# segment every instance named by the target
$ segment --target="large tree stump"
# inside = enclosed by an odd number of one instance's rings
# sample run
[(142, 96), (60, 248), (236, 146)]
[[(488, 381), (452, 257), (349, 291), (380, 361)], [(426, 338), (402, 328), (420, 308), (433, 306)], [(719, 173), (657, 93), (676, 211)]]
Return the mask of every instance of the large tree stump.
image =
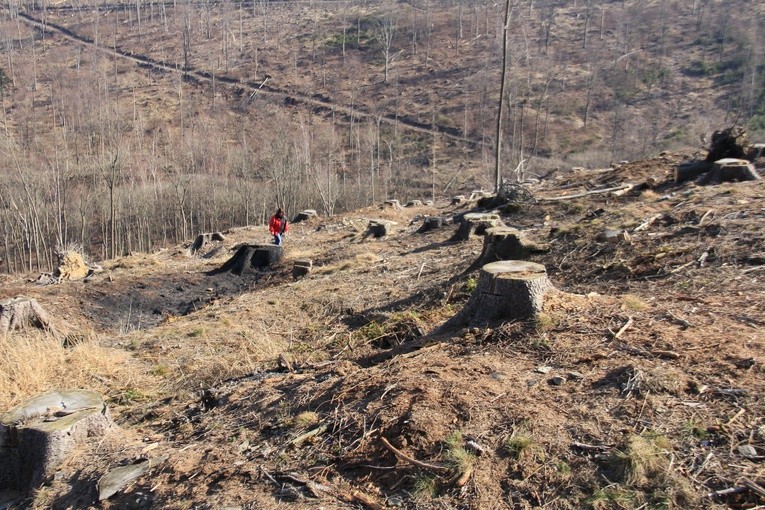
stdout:
[(417, 231), (419, 233), (424, 233), (429, 231), (438, 229), (444, 226), (452, 223), (451, 218), (446, 218), (434, 216), (428, 216), (423, 219), (423, 223)]
[(212, 233), (203, 233), (198, 235), (195, 240), (189, 248), (190, 254), (195, 254), (203, 248), (209, 244), (213, 242), (221, 242), (225, 240), (225, 237), (219, 232)]
[(300, 212), (293, 218), (292, 223), (298, 223), (302, 222), (307, 221), (318, 216), (317, 211), (312, 209), (308, 209)]
[(228, 272), (240, 276), (249, 270), (267, 268), (277, 263), (283, 257), (283, 247), (279, 245), (263, 244), (246, 244), (239, 247), (235, 254), (219, 268), (208, 273), (212, 275)]
[(468, 241), (472, 235), (483, 235), (488, 229), (493, 227), (504, 226), (498, 214), (484, 213), (468, 213), (463, 216), (460, 225), (451, 240), (454, 241)]
[(368, 225), (367, 230), (364, 235), (362, 239), (363, 240), (367, 239), (368, 237), (379, 238), (387, 236), (390, 233), (391, 229), (396, 223), (391, 221), (381, 220), (371, 220)]
[(59, 335), (51, 323), (48, 315), (35, 299), (21, 296), (15, 298), (0, 300), (0, 333), (5, 334), (10, 331), (22, 329), (28, 326), (33, 326), (48, 331), (55, 336)]
[(531, 255), (549, 252), (548, 247), (535, 244), (527, 240), (522, 231), (511, 227), (493, 227), (486, 230), (484, 237), (484, 244), (482, 254), (466, 271), (469, 272), (484, 266), (490, 263), (505, 260), (527, 260)]
[(13, 490), (24, 491), (38, 486), (44, 478), (52, 473), (77, 445), (92, 437), (102, 436), (107, 430), (114, 426), (102, 397), (94, 392), (83, 390), (52, 391), (34, 398), (0, 416), (0, 485)]
[(719, 184), (723, 182), (733, 182), (759, 180), (761, 179), (754, 166), (746, 160), (727, 158), (716, 161), (710, 171), (698, 178), (696, 182), (701, 185), (712, 184)]
[(524, 319), (534, 316), (542, 310), (544, 295), (553, 288), (547, 277), (546, 270), (543, 265), (525, 261), (510, 260), (488, 263), (481, 270), (476, 288), (464, 308), (456, 315), (438, 329), (442, 331), (465, 326), (474, 327), (484, 327), (493, 321), (504, 319), (509, 320)]
[(300, 260), (296, 260), (294, 261), (292, 273), (293, 279), (297, 279), (306, 276), (311, 273), (312, 267), (312, 260), (308, 259), (302, 259)]
[(709, 171), (712, 167), (712, 163), (704, 160), (696, 160), (694, 161), (684, 162), (675, 167), (674, 178), (674, 182), (679, 183), (697, 179), (700, 175)]
[(391, 208), (395, 210), (402, 210), (402, 207), (398, 199), (389, 199), (384, 202), (383, 207), (386, 208)]

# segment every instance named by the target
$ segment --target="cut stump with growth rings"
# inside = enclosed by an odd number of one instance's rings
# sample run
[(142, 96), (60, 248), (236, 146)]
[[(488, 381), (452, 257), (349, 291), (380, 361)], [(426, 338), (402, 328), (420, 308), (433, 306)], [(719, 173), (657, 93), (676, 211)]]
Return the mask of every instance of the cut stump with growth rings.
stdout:
[(528, 241), (522, 231), (511, 227), (493, 227), (486, 230), (484, 237), (484, 244), (482, 253), (478, 260), (469, 267), (467, 272), (475, 270), (493, 262), (508, 260), (527, 260), (531, 255), (548, 252), (549, 248)]
[(482, 235), (490, 228), (495, 227), (504, 226), (498, 214), (489, 213), (469, 213), (464, 215), (458, 229), (455, 233), (451, 240), (462, 242), (469, 240), (471, 236), (478, 235)]
[(212, 275), (228, 272), (240, 276), (249, 270), (263, 269), (271, 266), (277, 263), (283, 256), (284, 251), (282, 246), (278, 245), (262, 244), (246, 244), (239, 247), (235, 254), (219, 268), (208, 273)]
[(545, 294), (554, 288), (547, 278), (546, 270), (543, 265), (527, 261), (509, 260), (490, 263), (482, 267), (475, 290), (462, 310), (438, 329), (442, 331), (466, 326), (473, 327), (484, 327), (493, 321), (504, 319), (509, 320), (524, 319), (535, 316), (541, 311)]

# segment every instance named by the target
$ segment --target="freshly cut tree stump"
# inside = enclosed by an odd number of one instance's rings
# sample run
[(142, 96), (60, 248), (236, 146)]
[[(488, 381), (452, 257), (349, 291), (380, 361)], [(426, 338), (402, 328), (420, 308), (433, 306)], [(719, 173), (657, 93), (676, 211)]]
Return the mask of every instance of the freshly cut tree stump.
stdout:
[(189, 248), (190, 254), (195, 254), (207, 245), (212, 242), (221, 242), (225, 240), (225, 237), (219, 231), (214, 233), (204, 233), (197, 236), (195, 240)]
[(457, 195), (452, 197), (451, 202), (452, 205), (461, 205), (467, 202), (467, 199), (465, 195)]
[(400, 204), (399, 200), (395, 199), (389, 199), (391, 200), (386, 200), (384, 203), (384, 208), (388, 208), (389, 207), (395, 210), (401, 210), (402, 208), (401, 204)]
[(317, 211), (312, 209), (308, 209), (300, 212), (293, 218), (292, 222), (297, 223), (307, 221), (318, 216)]
[(0, 300), (0, 333), (5, 334), (11, 331), (21, 329), (30, 325), (47, 331), (51, 333), (55, 336), (59, 335), (51, 323), (48, 315), (35, 299), (21, 296), (15, 298)]
[(389, 234), (392, 226), (397, 224), (394, 222), (383, 220), (371, 220), (368, 225), (367, 230), (364, 235), (362, 239), (363, 240), (371, 236), (375, 238), (379, 238), (384, 237)]
[(297, 279), (306, 276), (311, 272), (312, 268), (312, 260), (306, 259), (301, 260), (296, 260), (294, 263), (292, 273), (293, 279)]
[(423, 205), (421, 200), (412, 200), (408, 202), (407, 203), (405, 207), (409, 208), (416, 207), (420, 207)]
[(434, 216), (432, 217), (424, 217), (421, 227), (416, 231), (419, 233), (424, 233), (429, 231), (438, 229), (444, 226), (452, 223), (451, 218), (446, 218)]
[(746, 160), (727, 158), (716, 161), (710, 171), (698, 178), (696, 182), (700, 185), (713, 184), (719, 184), (723, 182), (734, 182), (759, 180), (761, 179), (754, 166)]
[(544, 265), (525, 261), (509, 260), (490, 263), (482, 267), (476, 289), (463, 309), (438, 330), (443, 331), (464, 326), (475, 327), (484, 327), (493, 321), (503, 319), (511, 320), (532, 317), (541, 311), (545, 294), (553, 288), (547, 277)]
[(249, 270), (267, 268), (277, 263), (283, 256), (283, 247), (279, 245), (263, 244), (246, 244), (239, 247), (235, 254), (219, 268), (208, 273), (212, 275), (228, 272), (240, 276), (245, 272)]
[(101, 436), (114, 425), (101, 395), (92, 391), (80, 390), (52, 391), (34, 398), (0, 416), (0, 485), (14, 490), (23, 491), (39, 486), (45, 477), (51, 474), (78, 444), (85, 442), (88, 438)]
[(468, 241), (472, 235), (482, 235), (490, 228), (495, 227), (504, 226), (498, 214), (482, 213), (468, 213), (463, 216), (460, 225), (451, 240), (454, 241)]
[(486, 230), (484, 237), (484, 244), (482, 253), (478, 260), (469, 267), (467, 273), (493, 262), (505, 260), (527, 260), (531, 255), (549, 252), (548, 247), (538, 245), (531, 242), (526, 239), (522, 231), (511, 227), (493, 227)]
[(679, 183), (697, 179), (700, 175), (709, 171), (712, 167), (712, 162), (701, 160), (695, 160), (697, 161), (684, 162), (675, 167), (674, 178), (674, 182)]

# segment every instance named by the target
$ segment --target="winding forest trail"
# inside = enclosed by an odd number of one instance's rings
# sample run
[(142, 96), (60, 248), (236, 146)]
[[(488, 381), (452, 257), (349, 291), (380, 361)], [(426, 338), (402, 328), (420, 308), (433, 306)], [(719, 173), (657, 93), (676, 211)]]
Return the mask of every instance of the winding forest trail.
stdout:
[(112, 56), (128, 60), (142, 67), (149, 67), (163, 71), (184, 75), (186, 79), (200, 83), (216, 83), (239, 89), (253, 98), (258, 95), (282, 105), (300, 106), (311, 109), (315, 112), (322, 112), (332, 115), (340, 114), (348, 120), (361, 118), (407, 129), (422, 134), (441, 137), (473, 147), (485, 145), (481, 141), (469, 139), (457, 134), (457, 130), (436, 124), (427, 124), (411, 119), (388, 114), (376, 114), (359, 108), (336, 103), (330, 98), (318, 94), (310, 95), (298, 91), (282, 89), (267, 84), (268, 78), (260, 83), (248, 81), (244, 82), (224, 75), (215, 75), (206, 71), (193, 68), (181, 68), (163, 61), (153, 59), (144, 55), (138, 55), (99, 45), (91, 39), (59, 25), (38, 19), (25, 12), (19, 12), (17, 17), (41, 32), (53, 32), (68, 40), (84, 45)]

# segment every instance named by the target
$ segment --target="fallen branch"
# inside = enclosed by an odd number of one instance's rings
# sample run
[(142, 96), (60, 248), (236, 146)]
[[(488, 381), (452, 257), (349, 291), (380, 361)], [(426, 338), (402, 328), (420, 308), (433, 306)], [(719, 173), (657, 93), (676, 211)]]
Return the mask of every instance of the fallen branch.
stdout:
[(627, 322), (623, 325), (621, 329), (619, 329), (616, 333), (612, 333), (614, 339), (619, 339), (622, 334), (632, 325), (634, 321), (632, 317), (630, 317)]
[(592, 190), (587, 192), (576, 194), (557, 197), (541, 197), (537, 198), (537, 201), (560, 201), (581, 198), (591, 195), (600, 194), (618, 191), (627, 189), (632, 187), (634, 185), (628, 184), (624, 184), (619, 186), (610, 188), (596, 190)]
[(715, 498), (732, 495), (739, 494), (744, 492), (748, 490), (748, 488), (743, 486), (736, 486), (738, 487), (733, 487), (726, 489), (715, 491), (706, 495), (706, 497), (711, 498)]
[(640, 225), (633, 230), (633, 232), (638, 232), (646, 230), (651, 227), (652, 224), (664, 215), (661, 213), (659, 213), (652, 216)]
[(589, 451), (593, 451), (604, 452), (609, 450), (611, 448), (604, 445), (593, 445), (577, 442), (572, 442), (572, 446), (582, 450)]
[(297, 437), (290, 442), (290, 445), (298, 447), (304, 442), (312, 437), (319, 435), (323, 433), (328, 429), (328, 425), (324, 424), (301, 435)]
[(390, 444), (386, 438), (380, 435), (381, 444), (398, 458), (420, 468), (426, 469), (438, 472), (450, 472), (449, 468), (444, 466), (426, 463), (415, 459), (405, 454)]
[(755, 493), (761, 497), (765, 497), (765, 488), (748, 478), (743, 478), (742, 483), (746, 488)]

